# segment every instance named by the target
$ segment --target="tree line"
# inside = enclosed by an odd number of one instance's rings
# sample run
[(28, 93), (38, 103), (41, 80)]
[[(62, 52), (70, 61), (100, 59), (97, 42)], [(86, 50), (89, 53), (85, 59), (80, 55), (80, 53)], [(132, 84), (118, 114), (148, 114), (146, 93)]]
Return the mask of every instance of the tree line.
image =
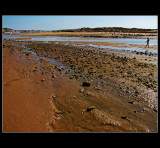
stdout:
[(132, 33), (149, 33), (147, 32), (152, 33), (156, 33), (157, 30), (155, 29), (147, 29), (135, 28), (131, 28), (115, 27), (102, 27), (94, 28), (82, 27), (84, 28), (72, 29), (67, 29), (52, 31), (55, 32), (117, 32)]

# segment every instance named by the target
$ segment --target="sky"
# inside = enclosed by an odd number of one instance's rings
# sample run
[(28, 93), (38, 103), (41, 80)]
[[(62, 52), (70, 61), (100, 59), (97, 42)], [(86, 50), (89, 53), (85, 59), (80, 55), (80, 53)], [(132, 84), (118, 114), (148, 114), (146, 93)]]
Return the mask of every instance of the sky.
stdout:
[(50, 16), (44, 15), (42, 16), (38, 15), (36, 16), (32, 15), (26, 16), (28, 15), (3, 15), (2, 18), (2, 27), (5, 28), (9, 28), (17, 30), (52, 30), (71, 29), (75, 29), (85, 27), (93, 28), (100, 27), (116, 27), (135, 28), (154, 29), (158, 29), (158, 16), (154, 15), (142, 15), (144, 16), (138, 15), (108, 15), (110, 16), (104, 15), (60, 15)]

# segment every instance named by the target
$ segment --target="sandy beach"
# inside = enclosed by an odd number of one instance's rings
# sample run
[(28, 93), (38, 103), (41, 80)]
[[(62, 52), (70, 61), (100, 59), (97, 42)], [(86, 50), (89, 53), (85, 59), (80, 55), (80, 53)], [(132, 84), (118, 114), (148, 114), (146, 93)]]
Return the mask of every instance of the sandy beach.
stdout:
[(111, 38), (134, 38), (132, 37), (137, 38), (145, 38), (150, 37), (148, 38), (153, 38), (157, 37), (157, 33), (131, 33), (115, 32), (45, 32), (41, 33), (35, 33), (21, 34), (19, 35), (26, 36), (57, 36), (72, 37), (96, 37)]
[[(90, 47), (85, 47), (66, 45), (62, 41), (60, 45), (51, 41), (47, 43), (35, 41), (27, 41), (3, 40), (3, 68), (3, 117), (3, 132), (157, 132), (158, 128), (157, 114), (158, 110), (158, 83), (157, 79), (158, 75), (157, 68), (157, 63), (158, 59), (156, 54), (147, 55), (126, 51), (106, 50)], [(126, 44), (94, 42), (91, 44), (100, 45), (113, 46), (126, 45)], [(75, 42), (78, 44), (86, 44), (83, 42)], [(156, 49), (158, 47), (152, 47), (152, 49)], [(133, 46), (137, 45), (129, 45)]]

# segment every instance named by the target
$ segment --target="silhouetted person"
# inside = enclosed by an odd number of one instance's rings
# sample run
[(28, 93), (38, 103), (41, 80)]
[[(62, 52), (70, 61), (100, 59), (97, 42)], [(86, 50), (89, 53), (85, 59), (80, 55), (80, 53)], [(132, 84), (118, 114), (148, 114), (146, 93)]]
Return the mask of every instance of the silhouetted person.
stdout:
[(145, 47), (146, 48), (148, 46), (149, 49), (149, 38), (147, 38), (147, 42), (146, 40), (147, 44)]

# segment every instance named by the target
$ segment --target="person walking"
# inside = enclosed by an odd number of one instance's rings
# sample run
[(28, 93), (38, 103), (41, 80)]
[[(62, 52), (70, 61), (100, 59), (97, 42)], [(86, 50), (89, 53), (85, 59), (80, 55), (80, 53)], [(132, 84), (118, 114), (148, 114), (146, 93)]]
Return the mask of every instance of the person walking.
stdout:
[(149, 38), (147, 38), (147, 42), (146, 40), (147, 44), (145, 47), (146, 48), (148, 46), (149, 49)]

